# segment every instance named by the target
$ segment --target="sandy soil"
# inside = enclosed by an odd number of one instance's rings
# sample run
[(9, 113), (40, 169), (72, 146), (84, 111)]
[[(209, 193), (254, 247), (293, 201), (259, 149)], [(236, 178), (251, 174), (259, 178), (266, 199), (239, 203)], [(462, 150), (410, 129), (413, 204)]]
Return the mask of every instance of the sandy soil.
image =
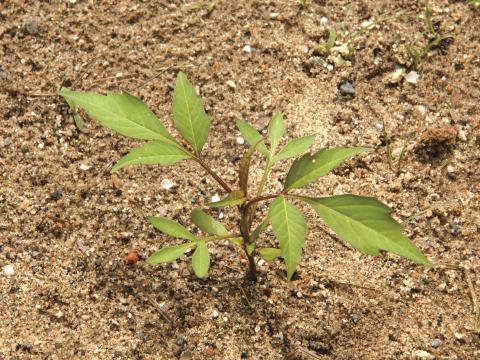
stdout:
[[(420, 61), (418, 82), (413, 84), (393, 74), (399, 65), (412, 70), (404, 47), (418, 37), (420, 45), (425, 45), (423, 9), (420, 1), (308, 1), (304, 8), (299, 1), (219, 1), (211, 14), (204, 8), (191, 9), (186, 2), (154, 1), (0, 1), (0, 268), (0, 359), (408, 359), (480, 359), (480, 334), (474, 330), (474, 303), (480, 296), (480, 206), (479, 189), (480, 9), (461, 1), (431, 0), (434, 24), (439, 32), (452, 36)], [(171, 85), (180, 69), (197, 85), (213, 123), (204, 158), (232, 184), (243, 147), (236, 142), (235, 118), (241, 117), (263, 130), (276, 108), (284, 113), (290, 137), (318, 133), (315, 147), (360, 145), (375, 147), (374, 153), (356, 158), (308, 188), (310, 193), (325, 195), (348, 192), (378, 197), (391, 206), (398, 221), (416, 214), (404, 230), (438, 267), (429, 270), (395, 256), (369, 257), (334, 239), (313, 212), (306, 208), (309, 224), (305, 255), (298, 269), (298, 279), (287, 284), (282, 263), (261, 263), (259, 284), (244, 283), (245, 259), (230, 244), (211, 247), (212, 265), (208, 280), (196, 280), (187, 257), (169, 266), (127, 265), (122, 259), (134, 248), (144, 257), (173, 240), (159, 234), (144, 220), (147, 215), (164, 215), (188, 224), (191, 205), (201, 207), (222, 190), (196, 165), (186, 162), (172, 168), (134, 167), (111, 176), (110, 166), (138, 142), (119, 137), (88, 119), (84, 133), (77, 130), (63, 100), (53, 94), (62, 85), (78, 90), (109, 91), (127, 90), (142, 98), (170, 127)], [(337, 54), (323, 55), (317, 49), (335, 25), (341, 42), (364, 22), (384, 16), (395, 16), (357, 38), (355, 52), (346, 64), (339, 64)], [(267, 191), (278, 189), (290, 163), (275, 168)], [(385, 143), (389, 141), (395, 162), (404, 144), (407, 151), (400, 165), (390, 169)], [(346, 80), (355, 86), (355, 95), (343, 96), (337, 87)], [(223, 211), (225, 225), (233, 227), (237, 210)], [(159, 186), (164, 178), (176, 184), (168, 191)]]

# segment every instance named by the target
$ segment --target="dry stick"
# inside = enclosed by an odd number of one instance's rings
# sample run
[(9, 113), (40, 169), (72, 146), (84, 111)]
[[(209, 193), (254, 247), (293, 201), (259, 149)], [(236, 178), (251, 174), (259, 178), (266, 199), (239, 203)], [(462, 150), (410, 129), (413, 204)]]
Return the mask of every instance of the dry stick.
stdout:
[(143, 298), (142, 295), (138, 293), (135, 295), (140, 298), (140, 299), (149, 303), (159, 312), (163, 319), (172, 324), (173, 322), (172, 320), (167, 314), (161, 307), (157, 302), (148, 295), (145, 294)]
[(464, 273), (470, 293), (472, 301), (473, 307), (474, 317), (475, 315), (474, 322), (474, 327), (476, 331), (480, 330), (480, 306), (478, 302), (470, 275), (467, 268), (463, 266)]
[(464, 275), (470, 294), (473, 307), (474, 319), (474, 327), (476, 331), (480, 330), (480, 306), (478, 302), (471, 278), (467, 267), (463, 266), (454, 265), (446, 264), (439, 264), (443, 267), (448, 270), (452, 270), (461, 271)]

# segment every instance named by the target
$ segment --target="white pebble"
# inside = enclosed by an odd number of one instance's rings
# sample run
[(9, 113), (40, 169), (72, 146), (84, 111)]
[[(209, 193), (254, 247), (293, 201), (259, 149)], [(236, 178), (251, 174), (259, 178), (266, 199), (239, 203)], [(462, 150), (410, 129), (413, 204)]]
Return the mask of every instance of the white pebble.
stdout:
[(5, 265), (2, 270), (3, 274), (6, 276), (11, 276), (15, 274), (15, 271), (13, 266), (11, 265)]
[(417, 83), (420, 77), (420, 75), (415, 71), (411, 71), (405, 76), (405, 80), (410, 83), (415, 84)]
[(252, 49), (250, 45), (246, 45), (243, 47), (243, 51), (249, 53), (253, 52), (252, 51)]
[(219, 314), (217, 310), (213, 310), (212, 314), (212, 318), (216, 319), (217, 317), (218, 319)]
[(263, 259), (259, 259), (258, 261), (258, 265), (261, 266), (265, 264), (265, 261)]
[(274, 12), (270, 14), (270, 19), (274, 19), (279, 18), (277, 17), (281, 14)]
[(461, 129), (460, 131), (459, 129), (458, 136), (459, 140), (461, 140), (463, 142), (467, 142), (467, 138), (465, 132)]
[(80, 170), (85, 171), (89, 170), (90, 168), (91, 167), (85, 164), (80, 164)]
[(226, 83), (231, 89), (235, 89), (236, 88), (236, 84), (233, 80), (228, 80)]
[(320, 20), (320, 24), (323, 26), (326, 26), (328, 23), (328, 18), (324, 17), (323, 16)]
[(254, 329), (254, 330), (257, 334), (261, 329), (260, 325), (257, 324)]
[(179, 266), (177, 262), (173, 262), (171, 265), (172, 269), (179, 269)]
[(213, 197), (212, 195), (211, 202), (216, 202), (220, 201), (220, 198), (218, 194), (215, 194)]
[(220, 212), (219, 215), (219, 219), (223, 219), (225, 216), (223, 212)]
[(430, 360), (435, 358), (434, 356), (426, 351), (422, 350), (418, 350), (414, 352), (414, 358), (419, 359)]
[(457, 332), (455, 333), (454, 334), (455, 339), (459, 340), (463, 340), (464, 339), (464, 335), (460, 333)]
[(236, 138), (237, 143), (241, 145), (243, 145), (245, 142), (245, 140), (241, 137), (240, 136)]
[(171, 189), (174, 185), (174, 184), (171, 180), (167, 179), (163, 179), (161, 183), (161, 188), (167, 190)]

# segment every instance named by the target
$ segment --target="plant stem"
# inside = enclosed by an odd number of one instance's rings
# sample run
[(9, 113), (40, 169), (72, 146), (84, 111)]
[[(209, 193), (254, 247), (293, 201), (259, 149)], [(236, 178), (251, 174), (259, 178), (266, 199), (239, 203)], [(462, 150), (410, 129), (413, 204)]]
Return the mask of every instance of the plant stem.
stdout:
[(228, 184), (218, 175), (200, 158), (195, 155), (191, 154), (190, 154), (195, 161), (196, 161), (211, 175), (227, 193), (233, 192), (232, 191), (232, 190)]

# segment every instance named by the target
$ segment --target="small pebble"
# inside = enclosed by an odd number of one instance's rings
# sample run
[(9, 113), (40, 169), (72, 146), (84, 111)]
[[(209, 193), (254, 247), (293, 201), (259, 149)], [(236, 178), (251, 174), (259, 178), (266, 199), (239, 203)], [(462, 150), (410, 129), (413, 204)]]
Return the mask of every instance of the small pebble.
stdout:
[(354, 95), (355, 93), (355, 88), (353, 84), (351, 82), (347, 81), (342, 81), (344, 82), (339, 83), (338, 88), (341, 94), (345, 96), (348, 95)]
[(463, 142), (467, 142), (467, 138), (465, 132), (461, 129), (460, 131), (459, 129), (458, 136), (459, 140), (461, 140)]
[(410, 83), (415, 84), (417, 83), (420, 77), (420, 75), (415, 71), (411, 71), (405, 76), (405, 80)]
[(454, 333), (454, 336), (456, 340), (463, 341), (464, 339), (464, 335), (460, 333), (456, 333), (458, 332)]
[(456, 222), (452, 222), (448, 225), (450, 226), (450, 232), (452, 235), (456, 235), (458, 233), (459, 227), (457, 223)]
[(5, 71), (0, 69), (0, 80), (7, 80), (8, 78), (8, 73)]
[(416, 350), (413, 354), (414, 358), (419, 359), (429, 360), (433, 360), (435, 357), (431, 354), (426, 351), (422, 350)]
[(270, 19), (274, 19), (278, 18), (278, 17), (280, 14), (276, 12), (274, 12), (270, 14)]
[(243, 47), (243, 51), (247, 53), (251, 53), (252, 51), (252, 49), (250, 45), (246, 45)]
[(177, 342), (176, 340), (177, 345), (182, 346), (185, 344), (186, 340), (185, 336), (181, 335), (180, 334), (177, 338)]
[(89, 170), (90, 168), (91, 167), (85, 164), (80, 164), (80, 170), (85, 171)]
[(225, 216), (223, 212), (220, 212), (218, 217), (220, 218), (218, 219), (223, 219)]
[(245, 142), (245, 140), (241, 137), (240, 136), (236, 138), (236, 142), (241, 145), (243, 145)]
[(177, 269), (179, 269), (179, 266), (177, 262), (172, 262), (171, 267), (176, 270)]
[(302, 298), (303, 296), (303, 295), (299, 290), (296, 294), (296, 295), (298, 298)]
[(33, 257), (31, 258), (36, 258), (40, 256), (42, 254), (38, 251), (32, 251), (31, 256)]
[(218, 319), (219, 314), (217, 310), (213, 310), (212, 315), (211, 314), (212, 318), (216, 319), (217, 317)]
[(13, 265), (5, 265), (2, 270), (3, 274), (6, 276), (12, 276), (16, 273), (15, 272)]
[(324, 17), (321, 17), (320, 22), (320, 23), (322, 26), (326, 26), (328, 23), (328, 18)]
[(163, 179), (160, 184), (162, 189), (168, 190), (172, 188), (174, 185), (174, 183), (169, 179)]
[(235, 89), (236, 88), (236, 84), (233, 80), (228, 80), (226, 83), (231, 89)]
[(32, 19), (28, 19), (25, 23), (25, 30), (31, 35), (36, 35), (39, 31), (39, 20), (36, 18), (30, 18)]
[(254, 330), (257, 334), (261, 329), (260, 325), (257, 324), (254, 329)]
[(216, 202), (220, 201), (220, 198), (218, 194), (215, 194), (213, 197), (212, 195), (211, 202)]
[(437, 348), (440, 347), (441, 343), (441, 340), (437, 338), (435, 338), (432, 342), (432, 344), (431, 344), (433, 348)]

